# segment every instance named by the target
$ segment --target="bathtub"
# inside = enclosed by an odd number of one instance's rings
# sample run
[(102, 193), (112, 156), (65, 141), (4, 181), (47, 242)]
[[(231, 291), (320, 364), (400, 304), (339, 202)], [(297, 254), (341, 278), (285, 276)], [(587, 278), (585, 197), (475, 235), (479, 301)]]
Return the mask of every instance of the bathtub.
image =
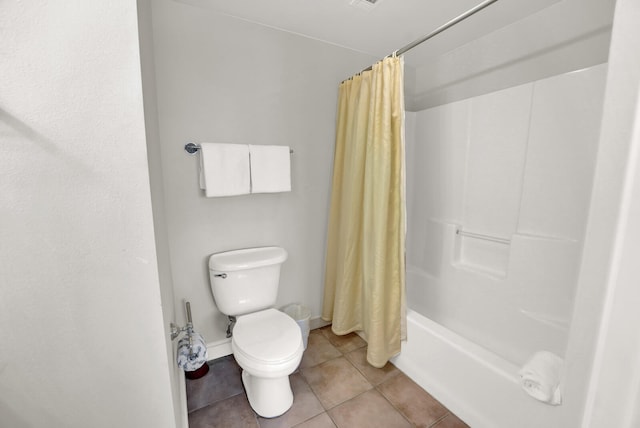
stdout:
[(560, 408), (541, 403), (533, 399), (521, 389), (517, 372), (521, 368), (412, 310), (407, 311), (407, 341), (403, 342), (401, 353), (392, 359), (393, 364), (401, 370), (449, 409), (473, 428), (534, 428), (559, 426)]

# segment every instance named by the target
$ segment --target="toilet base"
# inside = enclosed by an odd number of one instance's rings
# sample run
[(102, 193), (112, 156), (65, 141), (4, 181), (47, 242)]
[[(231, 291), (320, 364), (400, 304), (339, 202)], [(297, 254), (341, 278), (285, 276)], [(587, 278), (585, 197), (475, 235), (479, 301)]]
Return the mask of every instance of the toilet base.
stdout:
[(293, 403), (293, 396), (288, 375), (275, 378), (266, 378), (253, 376), (243, 369), (242, 375), (242, 379), (247, 395), (249, 403), (253, 410), (259, 415), (266, 418), (272, 418), (280, 416), (290, 409)]

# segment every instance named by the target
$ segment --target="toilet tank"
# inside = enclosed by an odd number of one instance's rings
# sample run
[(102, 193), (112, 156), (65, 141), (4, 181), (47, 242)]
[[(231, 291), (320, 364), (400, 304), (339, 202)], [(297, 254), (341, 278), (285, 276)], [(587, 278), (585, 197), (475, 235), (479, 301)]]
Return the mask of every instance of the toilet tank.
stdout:
[(287, 259), (287, 252), (281, 247), (261, 247), (236, 250), (213, 254), (209, 259), (209, 271), (211, 288), (217, 308), (224, 314), (234, 316), (246, 314), (268, 308), (275, 304), (278, 290), (281, 264)]

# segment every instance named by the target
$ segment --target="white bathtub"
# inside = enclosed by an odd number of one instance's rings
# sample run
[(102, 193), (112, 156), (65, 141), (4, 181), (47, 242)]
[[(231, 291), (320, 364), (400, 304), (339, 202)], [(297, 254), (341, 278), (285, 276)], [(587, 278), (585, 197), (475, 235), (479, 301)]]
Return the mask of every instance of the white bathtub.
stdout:
[(507, 361), (447, 329), (410, 309), (407, 315), (407, 330), (408, 340), (403, 343), (401, 354), (392, 360), (395, 365), (473, 428), (526, 428), (559, 427), (560, 407), (549, 406), (534, 400), (520, 388), (518, 373), (519, 367)]

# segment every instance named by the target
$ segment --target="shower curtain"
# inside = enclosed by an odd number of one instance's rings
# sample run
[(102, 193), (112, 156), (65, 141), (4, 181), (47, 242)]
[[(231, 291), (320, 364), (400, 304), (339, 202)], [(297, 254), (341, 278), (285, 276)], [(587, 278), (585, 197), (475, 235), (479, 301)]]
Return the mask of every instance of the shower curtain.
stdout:
[(405, 304), (405, 201), (404, 136), (403, 59), (394, 55), (375, 64), (373, 68), (342, 82), (339, 88), (338, 112), (331, 203), (328, 233), (323, 310), (322, 319), (332, 322), (332, 329), (335, 334), (341, 335), (360, 330), (368, 342), (367, 361), (375, 367), (382, 367), (393, 356), (400, 352), (400, 341), (406, 337)]

